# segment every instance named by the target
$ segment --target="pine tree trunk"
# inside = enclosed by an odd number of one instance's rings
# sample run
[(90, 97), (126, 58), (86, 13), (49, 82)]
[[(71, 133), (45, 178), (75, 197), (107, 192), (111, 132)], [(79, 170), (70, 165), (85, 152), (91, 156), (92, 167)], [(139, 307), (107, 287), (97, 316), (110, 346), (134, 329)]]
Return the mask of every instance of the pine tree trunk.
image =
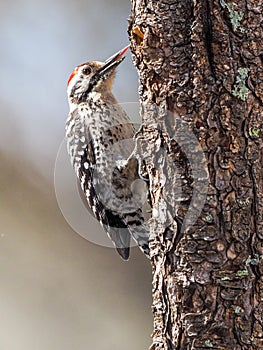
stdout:
[(143, 176), (148, 176), (152, 203), (151, 236), (150, 241), (153, 276), (153, 305), (154, 325), (152, 349), (263, 349), (263, 185), (262, 172), (263, 155), (262, 146), (263, 124), (263, 0), (206, 0), (202, 1), (190, 0), (132, 0), (132, 12), (129, 24), (129, 32), (134, 62), (139, 72), (141, 109), (143, 121), (137, 140), (141, 152)]

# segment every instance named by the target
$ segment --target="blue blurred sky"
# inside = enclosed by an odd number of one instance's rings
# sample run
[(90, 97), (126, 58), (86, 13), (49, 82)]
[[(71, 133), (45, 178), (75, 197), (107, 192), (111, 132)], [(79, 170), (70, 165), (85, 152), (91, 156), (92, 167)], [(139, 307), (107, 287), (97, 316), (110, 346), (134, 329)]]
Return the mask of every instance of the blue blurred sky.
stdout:
[[(2, 151), (18, 155), (20, 159), (29, 161), (48, 178), (52, 178), (56, 154), (64, 135), (64, 126), (68, 111), (66, 92), (66, 83), (69, 75), (74, 67), (80, 63), (89, 60), (103, 60), (127, 44), (127, 21), (130, 11), (130, 1), (113, 1), (105, 0), (55, 1), (17, 0), (12, 2), (1, 2), (0, 41), (1, 45), (0, 84), (1, 121), (0, 138), (0, 147)], [(124, 102), (138, 101), (137, 92), (138, 83), (137, 73), (131, 62), (131, 56), (128, 51), (126, 59), (119, 68), (114, 89), (119, 101)]]

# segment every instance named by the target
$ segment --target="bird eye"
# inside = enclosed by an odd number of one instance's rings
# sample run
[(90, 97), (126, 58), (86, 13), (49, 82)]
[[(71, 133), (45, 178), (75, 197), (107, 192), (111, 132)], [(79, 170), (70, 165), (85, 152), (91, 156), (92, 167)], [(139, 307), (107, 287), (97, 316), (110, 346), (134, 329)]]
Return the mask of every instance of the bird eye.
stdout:
[(84, 68), (82, 71), (83, 74), (85, 75), (89, 75), (91, 72), (91, 68), (87, 67), (88, 68)]

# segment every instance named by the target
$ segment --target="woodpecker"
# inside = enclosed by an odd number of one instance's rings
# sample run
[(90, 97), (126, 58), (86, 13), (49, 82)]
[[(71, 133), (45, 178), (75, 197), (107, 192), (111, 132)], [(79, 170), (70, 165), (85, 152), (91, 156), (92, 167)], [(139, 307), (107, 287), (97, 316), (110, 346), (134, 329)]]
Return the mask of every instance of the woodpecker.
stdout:
[(81, 64), (74, 69), (68, 80), (67, 92), (70, 112), (66, 124), (66, 130), (67, 146), (72, 165), (78, 177), (81, 188), (94, 215), (108, 234), (121, 257), (125, 260), (129, 259), (130, 241), (131, 236), (145, 254), (149, 255), (148, 241), (149, 237), (149, 229), (145, 222), (143, 213), (141, 208), (147, 195), (146, 187), (138, 175), (138, 159), (133, 155), (135, 128), (128, 116), (118, 103), (112, 92), (112, 87), (117, 67), (125, 58), (124, 54), (130, 46), (127, 46), (103, 62), (94, 61)]

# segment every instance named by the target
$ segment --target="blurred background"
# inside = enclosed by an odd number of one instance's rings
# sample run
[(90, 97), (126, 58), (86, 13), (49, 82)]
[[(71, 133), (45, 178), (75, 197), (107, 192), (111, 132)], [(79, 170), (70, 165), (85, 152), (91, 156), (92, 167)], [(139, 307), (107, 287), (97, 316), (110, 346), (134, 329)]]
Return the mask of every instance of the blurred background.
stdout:
[[(56, 199), (53, 181), (57, 154), (64, 137), (64, 127), (68, 112), (66, 85), (68, 77), (75, 66), (88, 60), (104, 60), (127, 44), (127, 19), (130, 13), (130, 0), (62, 0), (41, 2), (37, 0), (14, 0), (14, 2), (0, 2), (0, 41), (1, 45), (0, 68), (0, 106), (1, 110), (0, 139), (0, 311), (1, 317), (0, 350), (73, 350), (94, 349), (98, 350), (147, 349), (151, 343), (150, 336), (152, 328), (151, 303), (151, 277), (150, 264), (137, 248), (133, 248), (129, 262), (123, 262), (114, 250), (96, 245), (83, 238), (72, 229), (63, 216)], [(114, 90), (119, 102), (137, 102), (138, 75), (132, 64), (130, 53), (126, 53), (126, 59), (119, 67)], [(88, 230), (99, 235), (104, 234), (95, 220), (91, 220)]]

